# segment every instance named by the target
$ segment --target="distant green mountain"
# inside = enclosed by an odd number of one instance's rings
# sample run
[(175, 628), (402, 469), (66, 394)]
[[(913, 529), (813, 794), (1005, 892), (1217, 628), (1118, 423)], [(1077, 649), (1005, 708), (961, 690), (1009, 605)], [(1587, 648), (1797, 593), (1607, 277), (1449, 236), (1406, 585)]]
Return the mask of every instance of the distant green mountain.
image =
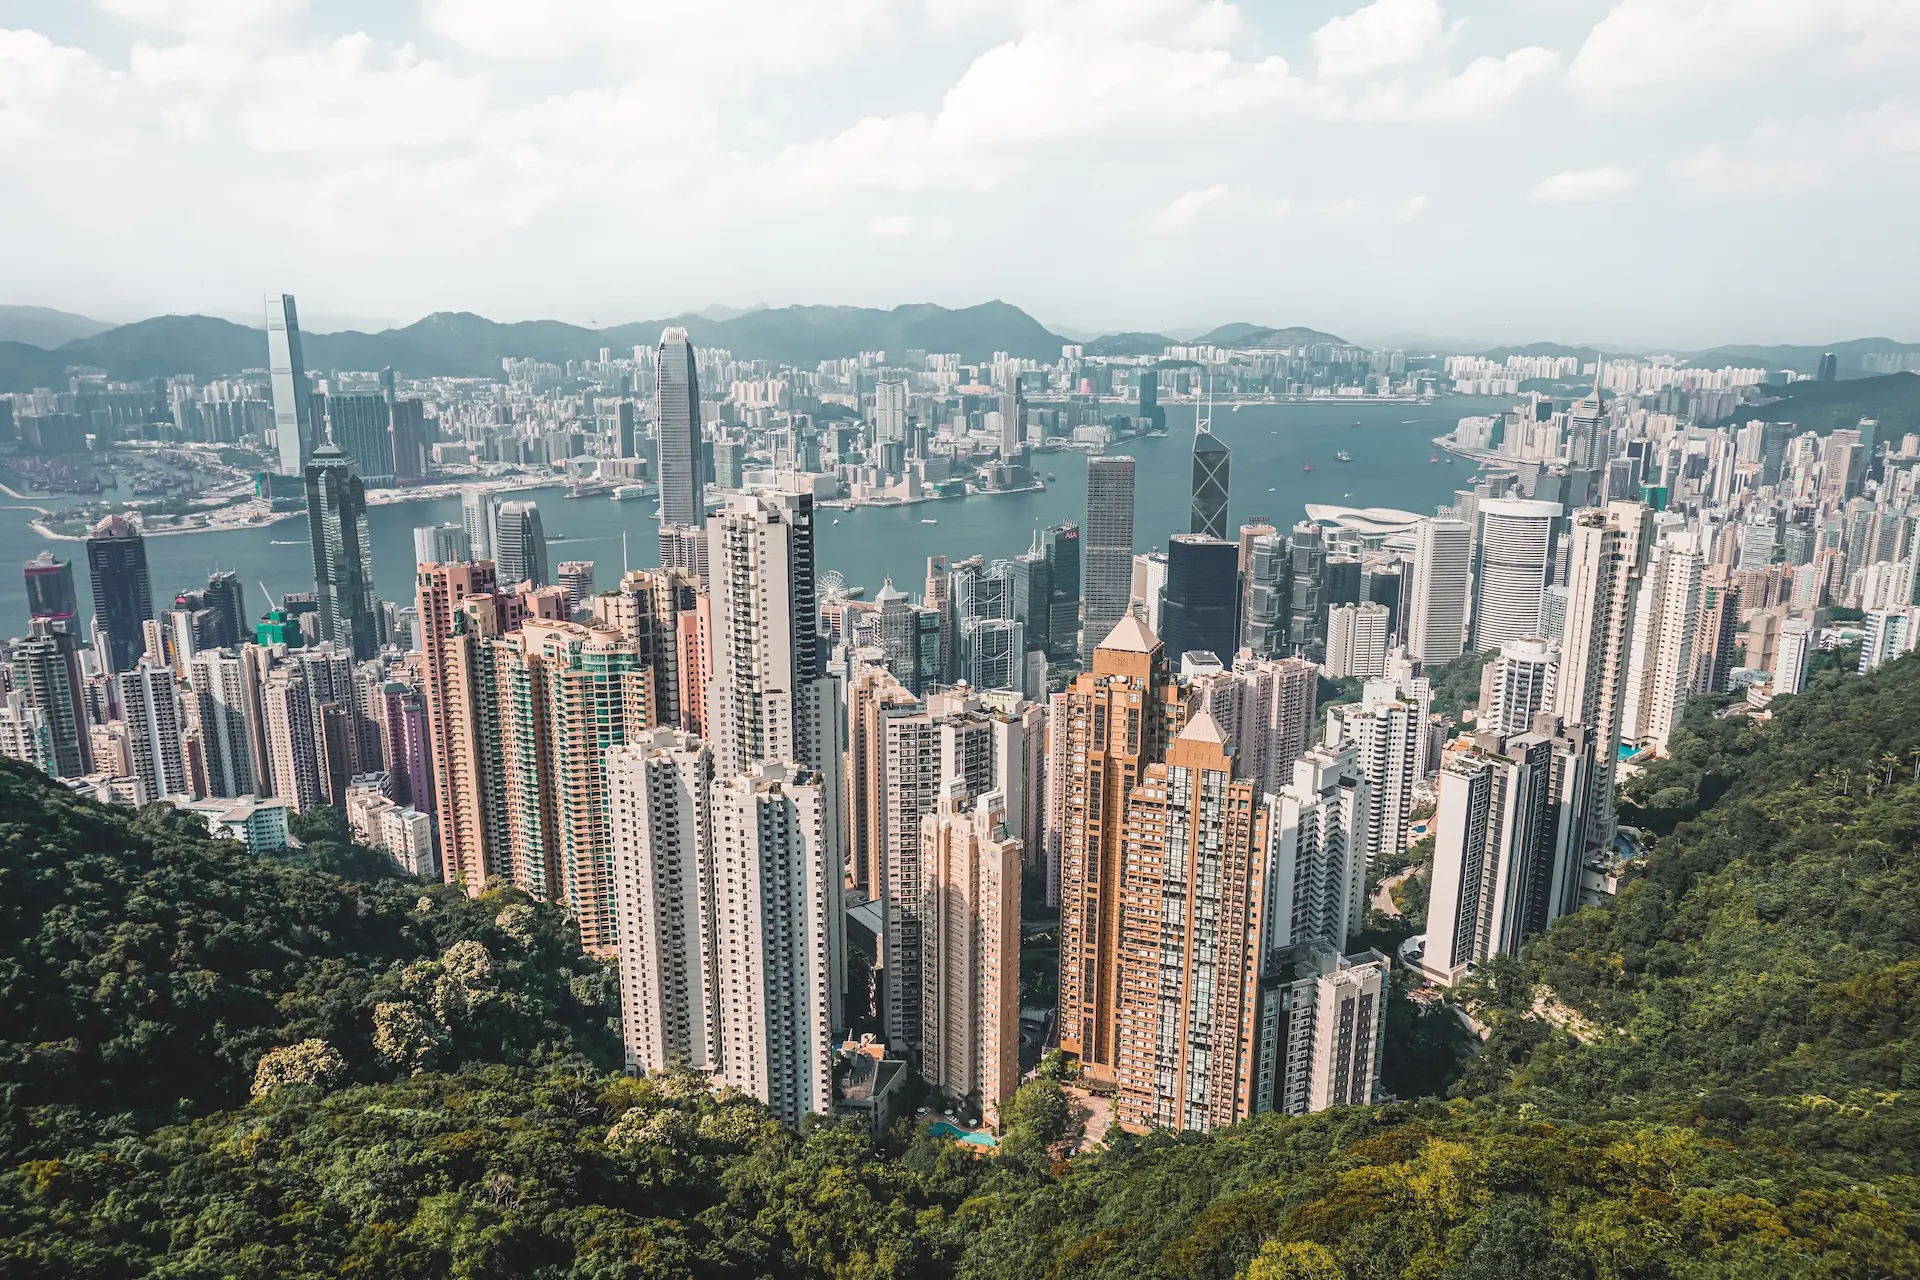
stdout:
[[(313, 371), (389, 368), (414, 376), (497, 376), (504, 358), (530, 358), (553, 363), (594, 358), (603, 347), (627, 353), (635, 346), (654, 346), (667, 326), (685, 327), (696, 345), (729, 349), (739, 356), (804, 366), (869, 350), (884, 350), (897, 361), (910, 349), (959, 354), (968, 361), (987, 361), (998, 351), (1029, 359), (1056, 360), (1065, 341), (1016, 306), (996, 301), (959, 309), (917, 303), (888, 310), (850, 307), (761, 308), (715, 320), (697, 314), (595, 329), (548, 320), (501, 323), (470, 313), (438, 312), (403, 328), (368, 334), (354, 331), (304, 335), (304, 360)], [(207, 316), (162, 316), (115, 328), (64, 343), (52, 351), (0, 341), (0, 392), (61, 385), (70, 366), (101, 368), (115, 379), (131, 380), (185, 373), (208, 379), (266, 366), (265, 331)]]
[[(1511, 356), (1546, 358), (1558, 358), (1573, 357), (1585, 362), (1592, 362), (1604, 353), (1593, 347), (1579, 347), (1550, 342), (1538, 342), (1519, 346), (1497, 347), (1478, 353), (1485, 358), (1496, 361), (1504, 361)], [(1610, 354), (1619, 355), (1628, 354), (1616, 352)]]
[(1157, 357), (1168, 347), (1177, 344), (1177, 340), (1162, 334), (1147, 332), (1127, 332), (1101, 336), (1083, 344), (1087, 355), (1111, 358), (1140, 357)]
[(1696, 366), (1713, 367), (1725, 364), (1755, 365), (1772, 369), (1786, 369), (1809, 375), (1815, 374), (1824, 354), (1831, 352), (1837, 356), (1838, 371), (1841, 379), (1861, 377), (1863, 371), (1862, 360), (1866, 355), (1920, 351), (1920, 344), (1899, 341), (1882, 336), (1835, 342), (1824, 346), (1782, 345), (1765, 346), (1729, 344), (1695, 354), (1689, 358)]
[(1757, 420), (1794, 422), (1803, 430), (1826, 434), (1837, 428), (1854, 428), (1863, 418), (1878, 421), (1881, 438), (1920, 431), (1920, 374), (1902, 373), (1832, 382), (1798, 381), (1779, 389), (1775, 397), (1761, 403), (1741, 406), (1735, 413), (1711, 426)]
[(110, 329), (112, 325), (77, 314), (44, 307), (0, 304), (0, 343), (17, 342), (48, 349)]
[(1267, 327), (1246, 322), (1234, 322), (1219, 327), (1193, 340), (1194, 344), (1204, 344), (1241, 347), (1280, 347), (1306, 343), (1328, 343), (1345, 346), (1345, 340), (1335, 335), (1303, 326), (1290, 326), (1282, 328)]

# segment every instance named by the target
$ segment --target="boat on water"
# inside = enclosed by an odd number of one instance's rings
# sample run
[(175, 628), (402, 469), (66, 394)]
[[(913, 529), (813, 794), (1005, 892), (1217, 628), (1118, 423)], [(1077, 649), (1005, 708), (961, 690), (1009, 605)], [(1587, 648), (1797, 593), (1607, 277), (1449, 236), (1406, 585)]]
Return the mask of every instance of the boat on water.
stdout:
[(1438, 463), (1440, 461), (1439, 456), (1435, 455), (1429, 457), (1430, 464)]
[(1340, 450), (1335, 454), (1337, 461), (1344, 463), (1352, 461), (1352, 456), (1347, 450)]
[(1311, 472), (1313, 469), (1310, 463), (1303, 465), (1303, 472)]
[(840, 523), (840, 519), (836, 517), (833, 519), (832, 524), (836, 525)]
[(641, 498), (648, 492), (649, 486), (645, 484), (628, 484), (614, 487), (611, 492), (611, 496), (614, 501), (626, 501)]
[(938, 525), (938, 519), (928, 518), (926, 519), (922, 519), (920, 523), (924, 525)]
[(269, 545), (278, 546), (299, 546), (308, 545), (306, 542), (295, 540), (271, 540)]
[(1052, 472), (1047, 472), (1045, 476), (1046, 481), (1053, 482), (1057, 479), (1056, 474)]

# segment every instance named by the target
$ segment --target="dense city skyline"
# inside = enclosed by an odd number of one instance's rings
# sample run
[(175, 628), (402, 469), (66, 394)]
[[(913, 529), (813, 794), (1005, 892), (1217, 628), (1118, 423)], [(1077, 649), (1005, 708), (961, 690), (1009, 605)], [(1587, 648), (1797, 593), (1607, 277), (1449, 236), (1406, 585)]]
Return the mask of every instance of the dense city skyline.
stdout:
[[(439, 309), (605, 323), (678, 314), (715, 304), (1019, 300), (1048, 323), (1077, 332), (1194, 330), (1232, 320), (1313, 325), (1366, 343), (1451, 338), (1490, 343), (1550, 339), (1639, 349), (1917, 334), (1920, 264), (1903, 251), (1901, 212), (1916, 196), (1916, 107), (1907, 89), (1920, 52), (1911, 6), (1810, 0), (1630, 0), (1545, 6), (1486, 0), (1322, 0), (1282, 6), (1175, 0), (1104, 4), (955, 0), (881, 6), (731, 0), (720, 19), (585, 0), (535, 7), (476, 0), (389, 5), (262, 0), (16, 0), (0, 33), (10, 127), (0, 148), (20, 182), (0, 218), (11, 300), (122, 320), (175, 309), (243, 316), (262, 276), (313, 299), (347, 264), (356, 286), (326, 327), (378, 328)], [(75, 181), (106, 166), (146, 194), (138, 204), (67, 200)], [(1684, 289), (1578, 289), (1594, 278), (1685, 280)], [(247, 201), (206, 198), (241, 184)]]
[[(1392, 993), (1434, 1001), (1571, 914), (1608, 903), (1644, 862), (1640, 833), (1619, 823), (1618, 779), (1663, 757), (1689, 700), (1714, 696), (1755, 717), (1804, 690), (1817, 651), (1858, 642), (1863, 674), (1920, 645), (1920, 436), (1859, 415), (1803, 430), (1793, 406), (1904, 391), (1912, 352), (1823, 353), (1811, 374), (1760, 365), (1547, 353), (1437, 356), (1269, 331), (1122, 353), (1063, 343), (1051, 357), (870, 350), (796, 366), (697, 345), (685, 329), (564, 363), (510, 355), (486, 378), (310, 369), (293, 294), (265, 295), (264, 370), (119, 381), (97, 371), (0, 399), (8, 480), (81, 497), (34, 527), (84, 526), (92, 618), (83, 624), (73, 564), (37, 555), (21, 566), (32, 617), (0, 674), (0, 749), (109, 804), (172, 804), (261, 853), (279, 853), (326, 813), (398, 871), (483, 894), (502, 883), (563, 908), (582, 949), (617, 966), (628, 1070), (692, 1069), (761, 1100), (786, 1125), (829, 1112), (888, 1122), (880, 1079), (920, 1078), (987, 1145), (1043, 1052), (1057, 1050), (1125, 1130), (1194, 1129), (1384, 1100)], [(1243, 410), (1468, 408), (1491, 399), (1500, 411), (1456, 416), (1424, 466), (1469, 462), (1447, 501), (1409, 512), (1353, 491), (1295, 512), (1258, 496), (1286, 457), (1227, 425)], [(1042, 491), (1085, 458), (1084, 507), (1006, 558), (958, 545), (926, 556), (923, 582), (852, 585), (821, 556), (822, 522), (878, 506), (935, 511)], [(304, 509), (313, 588), (273, 597), (251, 630), (236, 574), (156, 597), (145, 534), (259, 527)], [(368, 502), (458, 493), (461, 520), (416, 526), (411, 596), (378, 598)], [(619, 561), (554, 560), (539, 502), (504, 494), (561, 480), (568, 498), (626, 510)], [(1434, 929), (1379, 949), (1368, 879), (1416, 858), (1427, 866)], [(130, 460), (167, 461), (159, 503), (94, 499)], [(1142, 502), (1171, 487), (1186, 528), (1140, 528)], [(658, 567), (633, 568), (628, 526), (654, 530)], [(1134, 456), (1178, 440), (1172, 473)], [(1053, 940), (1029, 957), (1030, 923)]]

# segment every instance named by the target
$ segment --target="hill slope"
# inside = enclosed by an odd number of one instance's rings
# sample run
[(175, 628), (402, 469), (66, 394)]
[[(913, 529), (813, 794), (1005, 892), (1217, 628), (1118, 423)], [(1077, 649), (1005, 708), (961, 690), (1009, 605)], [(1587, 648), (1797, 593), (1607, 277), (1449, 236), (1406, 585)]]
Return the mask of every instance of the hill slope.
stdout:
[[(618, 1063), (599, 968), (570, 944), (559, 913), (511, 892), (472, 902), (453, 889), (389, 877), (350, 878), (311, 863), (249, 857), (239, 845), (209, 839), (201, 822), (158, 806), (133, 816), (73, 796), (11, 760), (0, 760), (0, 1096), (12, 1108), (56, 1107), (137, 1115), (199, 1111), (244, 1102), (268, 1051), (312, 1039), (324, 1040), (341, 1059), (340, 1079), (379, 1080), (421, 1063), (454, 1066), (466, 1061), (537, 1062), (575, 1054), (600, 1067)], [(381, 1004), (416, 1005), (444, 977), (446, 995), (467, 992), (457, 1012), (443, 999), (424, 1021), (402, 1013), (375, 1017)], [(412, 1029), (411, 1056), (403, 1063), (380, 1047), (383, 1025), (398, 1017)]]
[(1794, 422), (1801, 430), (1825, 435), (1837, 428), (1855, 428), (1863, 418), (1880, 422), (1880, 438), (1896, 437), (1907, 432), (1920, 431), (1920, 374), (1903, 373), (1822, 383), (1809, 380), (1791, 383), (1777, 391), (1777, 397), (1759, 404), (1742, 406), (1737, 412), (1713, 426), (1757, 420)]
[(18, 342), (48, 349), (110, 329), (112, 325), (84, 316), (47, 307), (0, 304), (0, 342)]

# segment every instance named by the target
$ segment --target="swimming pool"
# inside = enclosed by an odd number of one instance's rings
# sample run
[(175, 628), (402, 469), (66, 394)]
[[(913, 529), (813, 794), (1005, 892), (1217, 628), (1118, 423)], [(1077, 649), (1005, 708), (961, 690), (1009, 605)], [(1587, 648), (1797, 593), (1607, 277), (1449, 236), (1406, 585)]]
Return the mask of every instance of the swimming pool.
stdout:
[(991, 1134), (984, 1131), (966, 1131), (946, 1121), (935, 1121), (930, 1126), (930, 1132), (936, 1136), (951, 1138), (959, 1142), (971, 1145), (990, 1148), (997, 1146), (997, 1139)]

